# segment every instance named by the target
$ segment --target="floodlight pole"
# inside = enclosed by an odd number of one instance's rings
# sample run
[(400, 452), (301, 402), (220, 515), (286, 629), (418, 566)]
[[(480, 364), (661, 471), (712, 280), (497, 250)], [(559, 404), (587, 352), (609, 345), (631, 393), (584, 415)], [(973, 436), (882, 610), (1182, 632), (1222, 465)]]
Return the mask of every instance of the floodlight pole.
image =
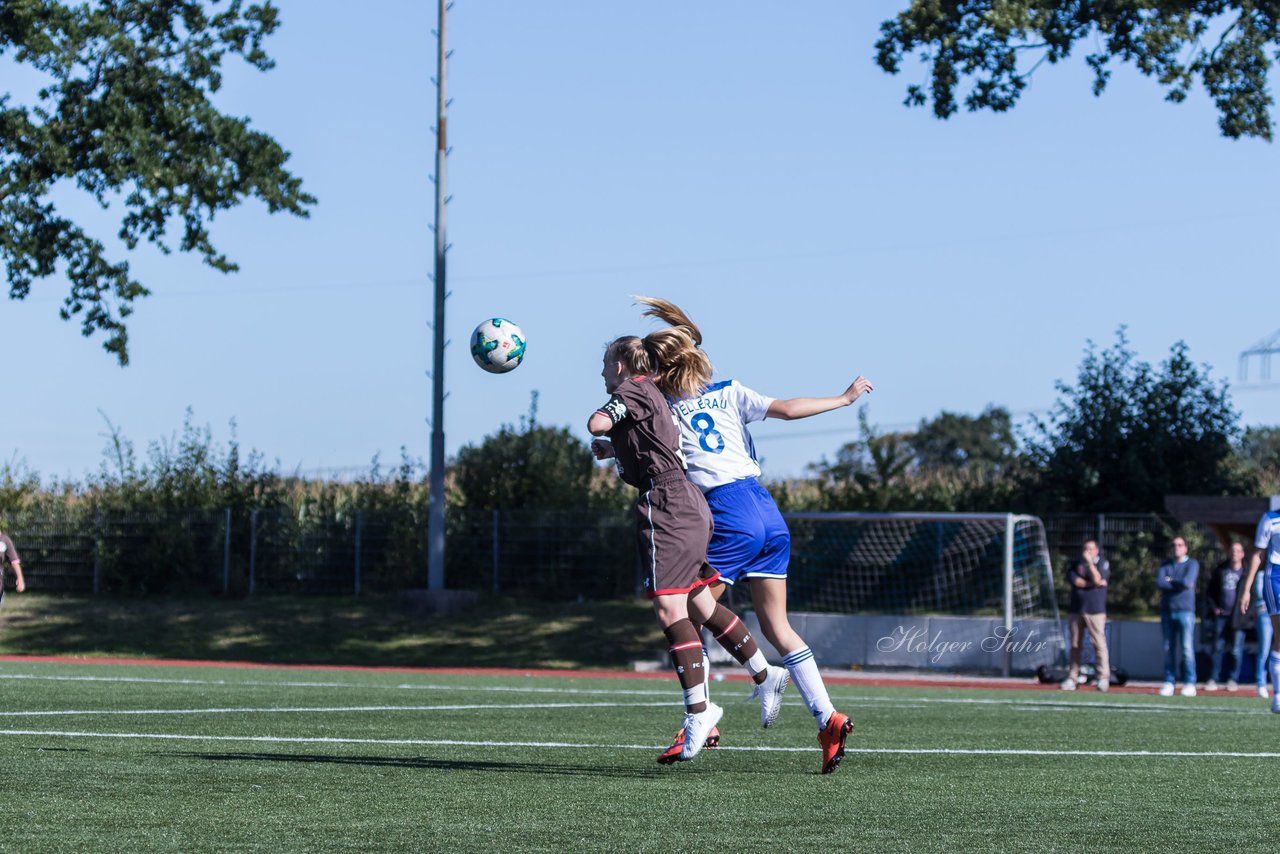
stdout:
[(444, 590), (445, 536), (444, 478), (445, 474), (444, 415), (444, 379), (446, 272), (446, 226), (445, 222), (447, 137), (446, 110), (447, 105), (446, 84), (446, 13), (450, 3), (446, 0), (438, 0), (437, 61), (437, 99), (435, 173), (435, 223), (433, 353), (432, 384), (432, 422), (428, 534), (428, 590)]

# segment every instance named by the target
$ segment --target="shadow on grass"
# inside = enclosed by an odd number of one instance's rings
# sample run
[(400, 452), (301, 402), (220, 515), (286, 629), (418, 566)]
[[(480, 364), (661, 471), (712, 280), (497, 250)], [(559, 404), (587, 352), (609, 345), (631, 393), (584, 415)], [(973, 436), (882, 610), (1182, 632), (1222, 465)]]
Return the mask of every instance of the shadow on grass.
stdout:
[(172, 751), (153, 754), (161, 756), (202, 759), (217, 762), (234, 762), (238, 761), (284, 763), (347, 765), (416, 769), (459, 772), (488, 772), (562, 776), (639, 779), (658, 778), (669, 772), (657, 767), (647, 768), (642, 766), (568, 765), (539, 762), (442, 760), (419, 757), (339, 756), (331, 755), (274, 753), (221, 753)]
[(91, 655), (244, 661), (289, 664), (341, 664), (375, 666), (551, 668), (621, 668), (638, 659), (656, 659), (665, 645), (649, 606), (637, 600), (575, 603), (546, 603), (505, 598), (486, 600), (467, 612), (418, 624), (402, 615), (396, 595), (348, 597), (261, 596), (248, 599), (205, 597), (167, 598), (127, 598), (28, 594), (5, 602), (0, 653), (39, 655)]

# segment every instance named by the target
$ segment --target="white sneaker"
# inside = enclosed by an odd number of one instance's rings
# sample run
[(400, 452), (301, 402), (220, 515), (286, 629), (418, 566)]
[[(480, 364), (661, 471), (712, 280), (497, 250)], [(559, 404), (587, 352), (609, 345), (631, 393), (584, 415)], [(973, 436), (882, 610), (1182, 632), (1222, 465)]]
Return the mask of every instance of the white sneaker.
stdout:
[(1266, 685), (1257, 685), (1257, 692), (1258, 696), (1264, 699), (1269, 699), (1269, 694), (1268, 689)]
[(1173, 696), (1174, 692), (1174, 687), (1173, 683), (1165, 682), (1161, 686), (1158, 692), (1160, 696), (1165, 697)]
[(1181, 696), (1186, 697), (1195, 697), (1197, 693), (1195, 685), (1192, 683), (1183, 684), (1181, 691)]
[(1219, 690), (1219, 686), (1214, 679), (1209, 679), (1205, 684), (1203, 689), (1207, 692), (1213, 692)]
[(1273, 698), (1270, 709), (1272, 713), (1280, 714), (1280, 697), (1276, 698)]
[(1062, 681), (1059, 686), (1062, 691), (1073, 691), (1077, 689), (1077, 684), (1075, 679), (1069, 677)]
[(783, 667), (769, 665), (766, 672), (766, 677), (763, 682), (755, 684), (750, 699), (759, 699), (761, 710), (761, 725), (765, 728), (772, 726), (776, 721), (780, 710), (783, 693), (790, 680), (789, 672)]
[(1229, 680), (1226, 685), (1226, 690), (1229, 692), (1233, 692), (1237, 691), (1239, 687), (1238, 683), (1234, 680)]
[(692, 759), (702, 750), (711, 731), (723, 715), (723, 709), (718, 705), (708, 701), (706, 710), (698, 713), (687, 713), (684, 718), (685, 740), (680, 756), (681, 761), (686, 761)]
[(1104, 693), (1109, 691), (1109, 681), (1105, 679), (1098, 681), (1096, 686), (1098, 691)]

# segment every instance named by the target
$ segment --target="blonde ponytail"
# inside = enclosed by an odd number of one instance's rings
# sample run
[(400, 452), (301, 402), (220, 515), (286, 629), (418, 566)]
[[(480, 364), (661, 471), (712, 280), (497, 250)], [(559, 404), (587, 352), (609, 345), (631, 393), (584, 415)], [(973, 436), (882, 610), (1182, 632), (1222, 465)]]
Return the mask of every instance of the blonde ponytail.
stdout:
[(658, 330), (643, 338), (644, 349), (652, 356), (654, 380), (660, 390), (669, 397), (679, 399), (696, 396), (712, 377), (713, 367), (709, 357), (699, 348), (702, 338), (700, 330), (680, 308), (666, 300), (649, 297), (635, 297), (636, 302), (650, 307), (641, 315), (655, 317), (669, 324), (671, 328)]

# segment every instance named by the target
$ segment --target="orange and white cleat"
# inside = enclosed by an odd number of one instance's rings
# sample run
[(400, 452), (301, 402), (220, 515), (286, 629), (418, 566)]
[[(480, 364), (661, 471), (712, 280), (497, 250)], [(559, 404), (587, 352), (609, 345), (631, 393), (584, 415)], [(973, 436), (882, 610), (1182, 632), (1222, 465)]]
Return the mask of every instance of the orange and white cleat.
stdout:
[[(669, 747), (658, 756), (656, 761), (661, 764), (671, 764), (680, 761), (686, 735), (685, 727), (682, 727)], [(704, 743), (704, 749), (713, 749), (719, 746), (720, 736), (719, 729), (713, 726)]]
[(838, 768), (845, 752), (845, 745), (848, 735), (854, 730), (854, 724), (848, 716), (838, 712), (833, 712), (826, 725), (820, 730), (818, 738), (823, 754), (822, 774), (830, 774)]

